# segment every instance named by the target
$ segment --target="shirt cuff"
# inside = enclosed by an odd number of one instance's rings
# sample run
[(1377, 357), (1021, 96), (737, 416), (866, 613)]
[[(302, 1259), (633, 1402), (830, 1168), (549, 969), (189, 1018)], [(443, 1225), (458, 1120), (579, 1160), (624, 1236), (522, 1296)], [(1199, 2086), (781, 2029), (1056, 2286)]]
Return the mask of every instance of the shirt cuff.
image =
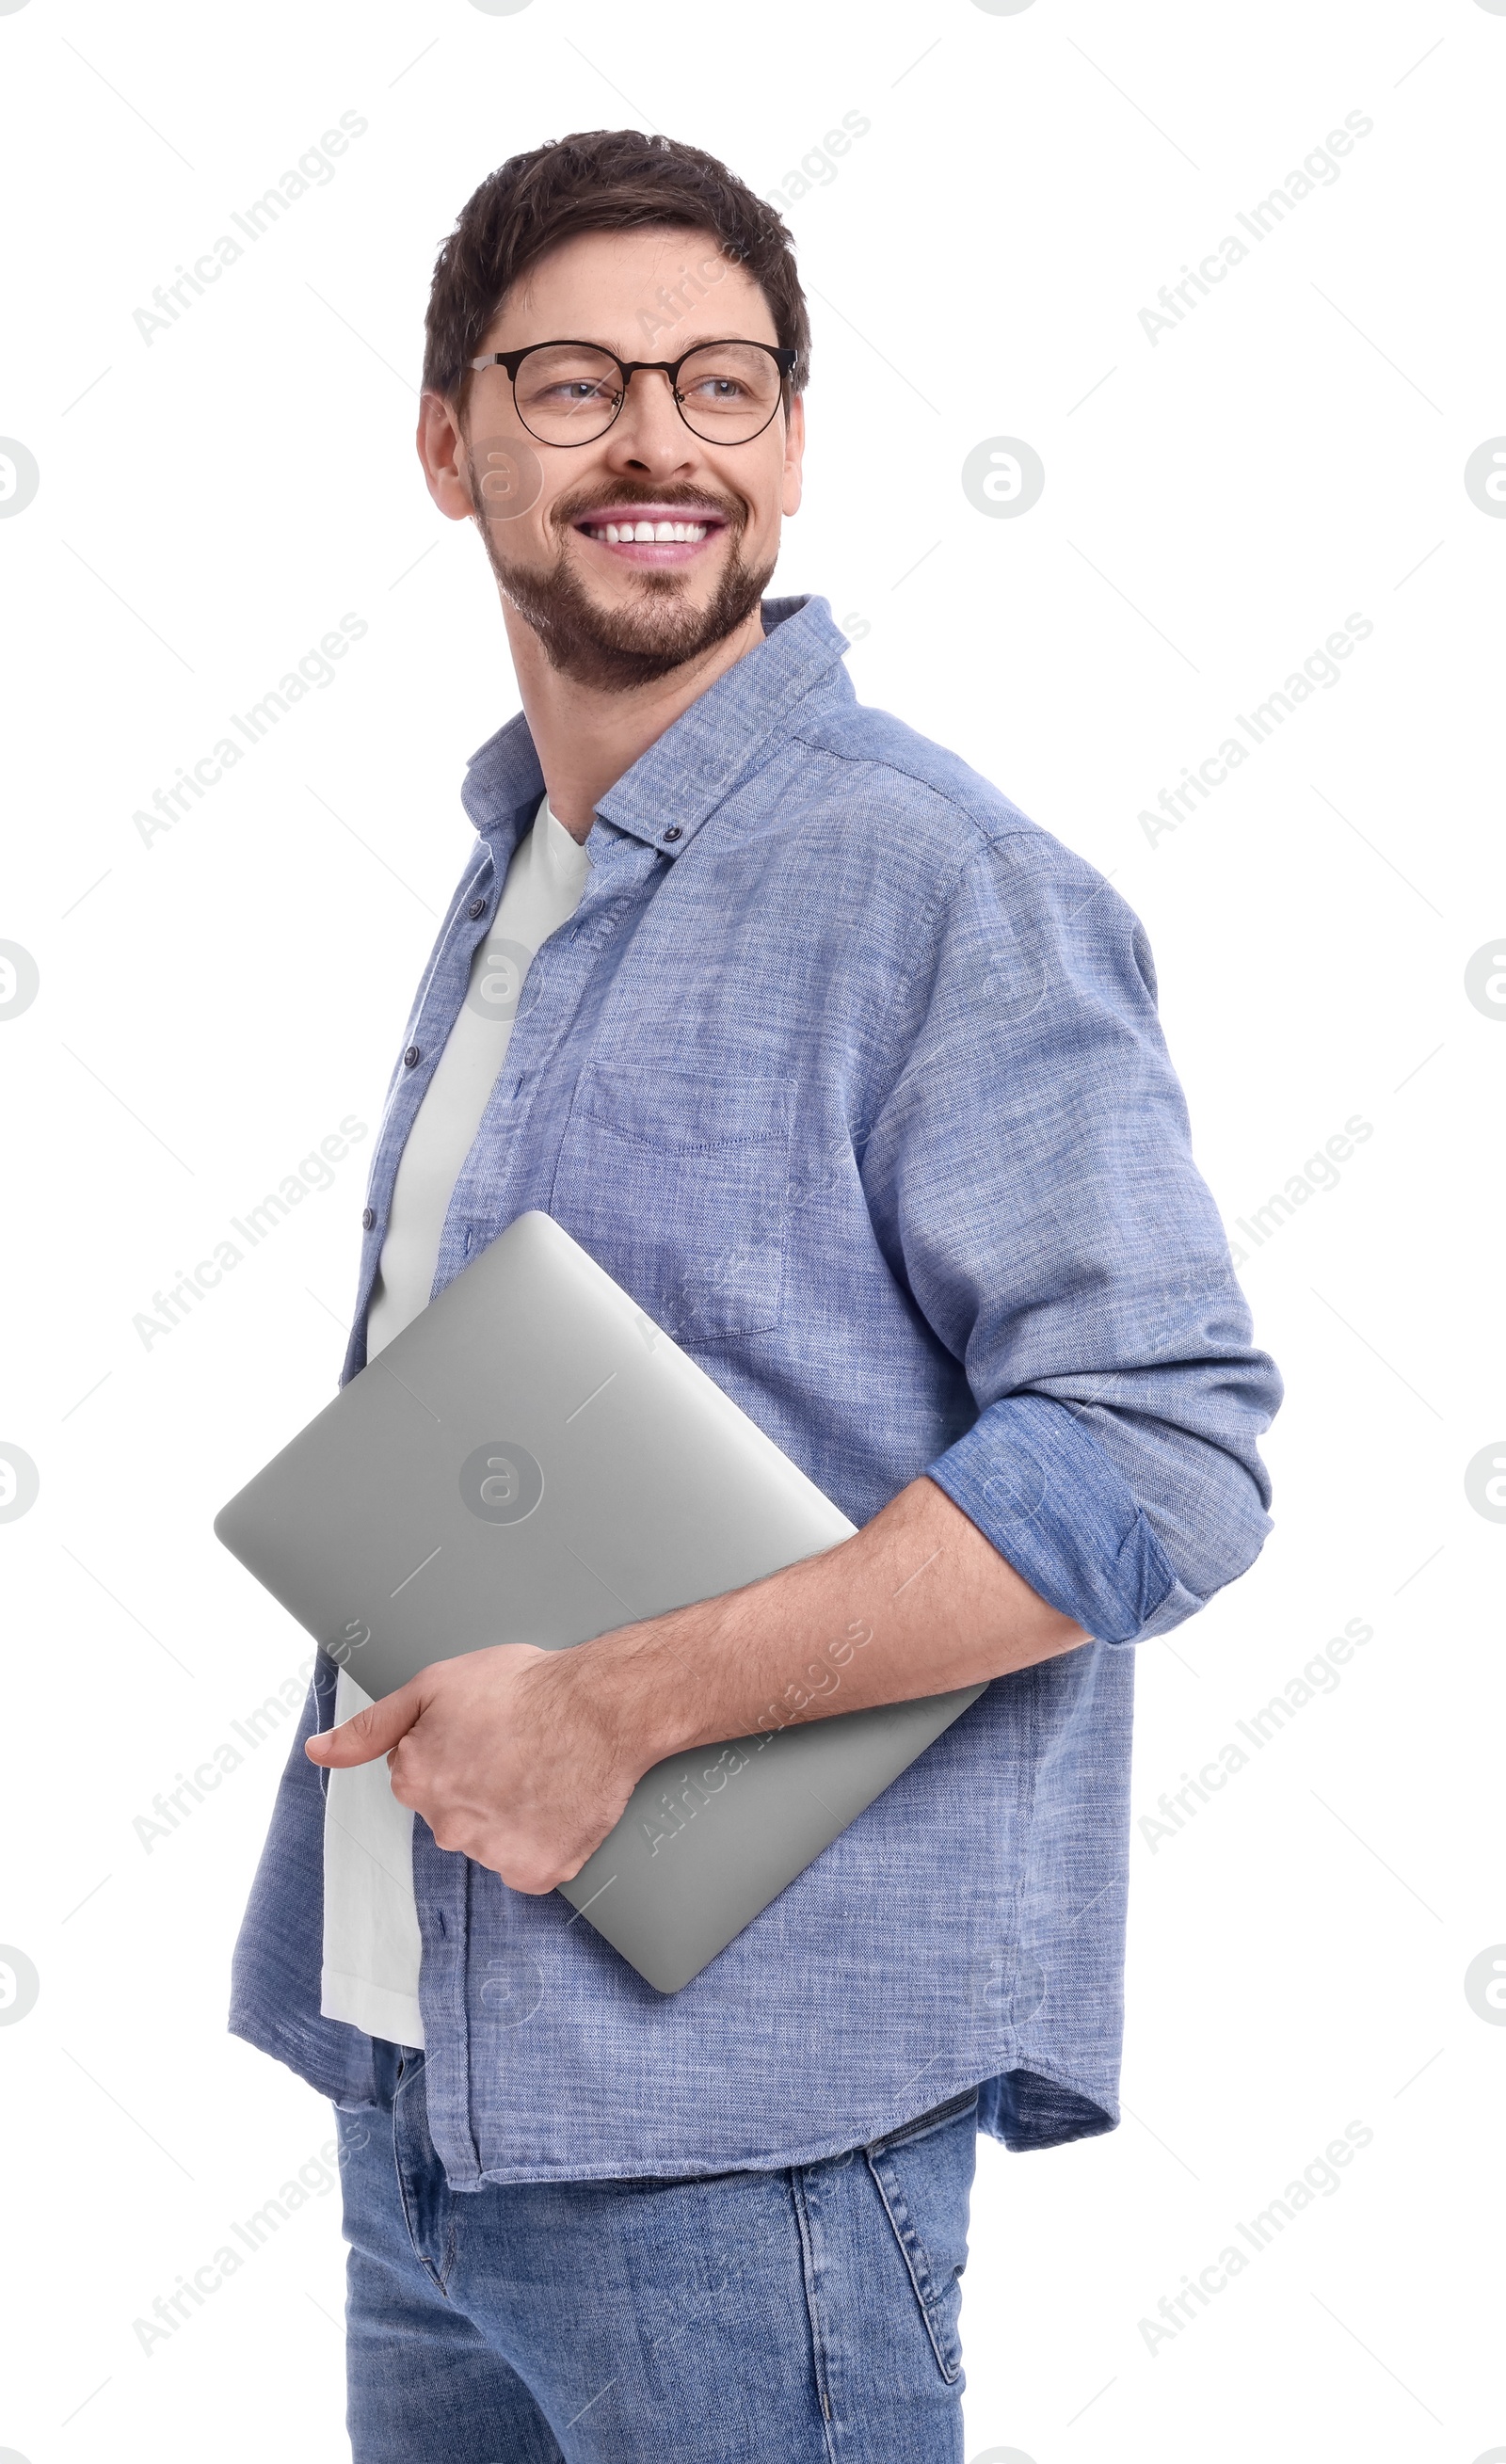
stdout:
[(1075, 1620), (1090, 1636), (1109, 1643), (1132, 1643), (1171, 1627), (1203, 1604), (1180, 1583), (1154, 1531), (1121, 1475), (1071, 1409), (1047, 1397), (1027, 1394), (1001, 1398), (985, 1410), (968, 1432), (925, 1470), (1047, 1603)]

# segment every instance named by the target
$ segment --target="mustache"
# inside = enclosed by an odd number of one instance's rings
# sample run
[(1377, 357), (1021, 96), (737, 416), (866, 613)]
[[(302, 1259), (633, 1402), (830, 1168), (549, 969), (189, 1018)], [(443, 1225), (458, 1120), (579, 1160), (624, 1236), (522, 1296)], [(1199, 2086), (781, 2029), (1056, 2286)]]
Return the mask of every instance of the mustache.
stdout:
[(581, 489), (558, 499), (549, 510), (549, 523), (557, 529), (573, 528), (582, 517), (606, 501), (627, 509), (644, 505), (701, 508), (712, 505), (734, 533), (746, 527), (747, 509), (743, 501), (726, 495), (717, 490), (684, 484), (654, 488), (635, 482), (614, 482), (608, 488)]

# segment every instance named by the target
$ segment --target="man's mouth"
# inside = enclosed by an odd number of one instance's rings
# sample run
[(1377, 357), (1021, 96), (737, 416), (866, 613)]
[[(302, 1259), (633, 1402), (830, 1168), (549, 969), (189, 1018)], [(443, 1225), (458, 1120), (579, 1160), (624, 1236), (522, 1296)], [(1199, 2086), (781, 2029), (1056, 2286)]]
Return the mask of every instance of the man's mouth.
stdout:
[(680, 508), (650, 505), (605, 506), (594, 508), (572, 524), (577, 532), (618, 561), (648, 566), (672, 566), (691, 561), (707, 542), (728, 527), (725, 517), (712, 507)]

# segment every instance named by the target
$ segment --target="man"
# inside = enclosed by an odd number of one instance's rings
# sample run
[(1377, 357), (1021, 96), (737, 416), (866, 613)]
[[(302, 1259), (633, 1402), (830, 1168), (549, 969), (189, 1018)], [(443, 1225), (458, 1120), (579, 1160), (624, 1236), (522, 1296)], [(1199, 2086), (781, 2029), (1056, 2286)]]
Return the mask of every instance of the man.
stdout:
[[(411, 1011), (373, 1162), (349, 1376), (525, 1207), (553, 1214), (860, 1527), (853, 1539), (759, 1584), (556, 1655), (516, 1645), (447, 1659), (375, 1705), (321, 1660), (238, 1946), (233, 2028), (287, 2062), (340, 2107), (349, 2258), (349, 2420), (358, 2464), (771, 2459), (937, 2464), (962, 2456), (957, 2321), (976, 2132), (1040, 2148), (1117, 2123), (1133, 1656), (1250, 1565), (1270, 1525), (1256, 1443), (1281, 1390), (1251, 1332), (1158, 1024), (1149, 948), (1109, 886), (961, 761), (855, 700), (825, 601), (764, 599), (799, 490), (809, 328), (784, 226), (719, 164), (689, 146), (621, 131), (573, 138), (509, 162), (476, 192), (437, 259), (418, 445), (440, 511), (476, 521), (495, 573), (523, 711), (473, 759), (462, 798), (479, 835)], [(698, 1743), (989, 1680), (982, 1698), (687, 1989), (661, 1999), (554, 1895), (609, 1831), (646, 1769)], [(871, 415), (862, 387), (827, 408), (835, 430)]]

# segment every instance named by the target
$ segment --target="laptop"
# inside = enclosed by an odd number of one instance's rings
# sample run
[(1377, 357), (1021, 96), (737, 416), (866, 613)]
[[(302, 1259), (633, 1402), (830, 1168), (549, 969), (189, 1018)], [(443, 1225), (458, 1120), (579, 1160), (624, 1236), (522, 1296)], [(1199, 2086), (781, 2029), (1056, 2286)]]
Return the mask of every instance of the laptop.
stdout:
[[(384, 1696), (436, 1660), (513, 1640), (557, 1649), (751, 1582), (848, 1538), (856, 1528), (588, 1254), (544, 1212), (527, 1211), (485, 1248), (214, 1519), (215, 1535), (371, 1697)], [(665, 1759), (643, 1776), (618, 1823), (561, 1895), (659, 1993), (680, 1991), (983, 1692), (982, 1686), (774, 1727)]]

